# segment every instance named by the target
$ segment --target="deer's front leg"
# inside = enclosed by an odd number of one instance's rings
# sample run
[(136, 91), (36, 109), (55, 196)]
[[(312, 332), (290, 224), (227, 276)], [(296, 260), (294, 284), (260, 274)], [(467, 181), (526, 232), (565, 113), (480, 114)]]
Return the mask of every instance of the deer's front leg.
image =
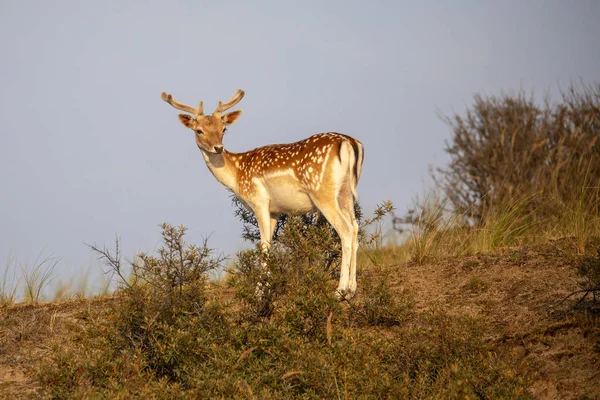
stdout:
[(272, 219), (268, 207), (263, 206), (255, 208), (255, 212), (259, 229), (261, 239), (260, 241), (260, 245), (263, 252), (267, 251), (271, 244), (272, 237), (273, 232), (271, 228), (271, 223)]
[[(261, 238), (260, 245), (262, 252), (261, 256), (262, 262), (261, 260), (262, 273), (265, 273), (267, 277), (271, 274), (267, 268), (267, 264), (265, 259), (266, 253), (270, 247), (271, 241), (270, 234), (272, 237), (271, 223), (272, 219), (268, 207), (258, 207), (254, 209), (257, 221)], [(265, 294), (265, 286), (268, 287), (270, 283), (266, 282), (263, 286), (263, 282), (259, 281), (256, 287), (255, 294), (260, 298)]]
[(269, 240), (269, 244), (272, 242), (274, 233), (275, 230), (277, 225), (279, 214), (274, 213), (270, 213), (270, 225)]

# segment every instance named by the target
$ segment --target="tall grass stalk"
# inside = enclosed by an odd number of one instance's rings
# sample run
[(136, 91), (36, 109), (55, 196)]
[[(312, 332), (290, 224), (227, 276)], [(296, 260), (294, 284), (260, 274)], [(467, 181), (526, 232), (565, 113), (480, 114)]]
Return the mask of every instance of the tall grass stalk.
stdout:
[(37, 303), (41, 298), (42, 293), (49, 283), (51, 282), (56, 265), (60, 262), (60, 258), (58, 257), (49, 256), (42, 258), (43, 250), (36, 259), (31, 270), (27, 265), (23, 266), (21, 263), (22, 276), (25, 284), (25, 301), (32, 303)]
[(0, 306), (7, 305), (11, 305), (15, 303), (16, 299), (16, 293), (20, 283), (20, 278), (17, 278), (16, 273), (16, 269), (14, 268), (16, 260), (15, 255), (11, 253), (7, 258), (0, 282)]
[(559, 227), (561, 236), (572, 238), (579, 255), (585, 254), (586, 250), (586, 246), (592, 236), (600, 236), (600, 186), (594, 186), (590, 185), (590, 165), (588, 165), (583, 183), (576, 198), (571, 205), (558, 199), (559, 202), (565, 211)]
[(463, 256), (483, 251), (490, 251), (502, 247), (526, 243), (532, 243), (547, 237), (541, 234), (531, 235), (534, 228), (545, 229), (548, 221), (536, 216), (532, 203), (543, 203), (540, 193), (511, 199), (501, 206), (486, 212), (482, 226), (473, 228), (467, 221), (468, 210), (462, 212), (454, 211), (448, 211), (449, 202), (439, 196), (430, 197), (423, 203), (415, 207), (403, 221), (412, 225), (408, 242), (400, 246), (404, 248), (409, 245), (413, 260), (419, 264), (438, 257), (457, 256)]
[(412, 217), (411, 222), (413, 226), (410, 237), (413, 247), (413, 260), (420, 264), (424, 262), (426, 258), (431, 257), (433, 247), (440, 242), (440, 239), (443, 234), (452, 224), (456, 215), (455, 213), (448, 215), (446, 212), (447, 200), (441, 199), (438, 195), (431, 199), (427, 198), (421, 207), (415, 206), (416, 217)]
[(91, 272), (91, 266), (85, 269), (81, 269), (81, 272), (72, 278), (66, 281), (60, 281), (52, 290), (52, 296), (53, 302), (78, 298), (108, 297), (111, 293), (112, 280), (104, 274), (94, 279), (98, 283), (95, 285), (90, 285), (89, 281)]
[[(536, 194), (513, 198), (497, 208), (487, 213), (483, 227), (475, 230), (476, 234), (472, 241), (473, 251), (490, 251), (498, 248), (522, 243), (527, 240), (526, 236), (535, 226), (540, 225), (543, 221), (535, 221), (534, 217), (531, 213), (531, 204), (542, 195), (536, 192)], [(529, 241), (535, 241), (534, 237)]]
[(53, 290), (52, 301), (56, 302), (68, 299), (71, 297), (72, 291), (72, 281), (69, 281), (65, 282), (61, 281)]

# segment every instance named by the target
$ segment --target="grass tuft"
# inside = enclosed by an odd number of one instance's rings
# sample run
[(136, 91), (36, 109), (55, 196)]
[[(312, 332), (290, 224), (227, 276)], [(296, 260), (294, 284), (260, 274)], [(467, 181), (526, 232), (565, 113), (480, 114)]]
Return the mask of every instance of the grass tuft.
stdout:
[(16, 258), (14, 254), (9, 254), (6, 260), (0, 283), (0, 306), (8, 306), (14, 304), (16, 300), (16, 295), (19, 285), (21, 279), (17, 278), (15, 264), (16, 266)]
[(44, 257), (41, 251), (31, 267), (20, 264), (24, 285), (25, 283), (25, 301), (32, 303), (36, 303), (40, 301), (44, 290), (49, 284), (53, 277), (54, 270), (60, 261), (60, 258), (51, 256)]

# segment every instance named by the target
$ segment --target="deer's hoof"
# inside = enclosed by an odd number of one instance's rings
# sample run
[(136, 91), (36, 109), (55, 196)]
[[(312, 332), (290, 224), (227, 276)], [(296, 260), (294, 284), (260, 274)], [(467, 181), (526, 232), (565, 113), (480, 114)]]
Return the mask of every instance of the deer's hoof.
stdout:
[(338, 288), (335, 293), (336, 293), (336, 297), (341, 301), (345, 300), (349, 300), (353, 298), (354, 297), (356, 293), (354, 290), (346, 289), (342, 289)]

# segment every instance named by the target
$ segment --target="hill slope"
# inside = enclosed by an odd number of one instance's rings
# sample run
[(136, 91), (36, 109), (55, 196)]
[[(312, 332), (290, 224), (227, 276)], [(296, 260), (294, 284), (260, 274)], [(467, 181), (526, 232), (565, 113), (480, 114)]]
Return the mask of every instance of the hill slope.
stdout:
[[(527, 371), (527, 390), (522, 396), (546, 399), (600, 398), (600, 325), (598, 317), (584, 311), (572, 312), (573, 301), (561, 302), (568, 294), (581, 287), (581, 278), (577, 273), (576, 258), (569, 256), (565, 243), (556, 242), (545, 245), (510, 249), (421, 265), (406, 263), (388, 266), (377, 272), (367, 272), (363, 274), (388, 274), (391, 293), (400, 297), (409, 294), (413, 300), (413, 316), (406, 319), (402, 327), (392, 326), (353, 328), (381, 338), (392, 334), (394, 330), (402, 329), (417, 339), (440, 327), (440, 319), (419, 316), (442, 314), (463, 324), (476, 324), (488, 351), (508, 363), (503, 376), (507, 377)], [(106, 309), (117, 300), (106, 298), (37, 305), (19, 305), (0, 309), (0, 396), (6, 398), (42, 398), (52, 396), (39, 381), (40, 365), (46, 363), (62, 348), (76, 348), (85, 344), (80, 339), (82, 332), (102, 318)], [(236, 308), (231, 289), (218, 286), (211, 290), (211, 298)], [(238, 393), (243, 397), (262, 397), (250, 380)], [(353, 386), (337, 388), (339, 397), (352, 397)], [(282, 376), (287, 382), (304, 373), (299, 369)], [(451, 342), (462, 331), (449, 327), (447, 340)], [(233, 360), (235, 369), (243, 358), (249, 358), (252, 350)], [(419, 395), (412, 391), (406, 395), (414, 397)]]
[(418, 308), (424, 310), (434, 307), (441, 307), (454, 315), (468, 315), (482, 318), (485, 322), (486, 339), (496, 351), (515, 354), (517, 360), (531, 362), (536, 366), (537, 372), (531, 391), (537, 398), (600, 398), (600, 326), (598, 320), (588, 320), (585, 315), (568, 313), (570, 303), (560, 303), (567, 295), (581, 288), (581, 278), (577, 273), (576, 260), (564, 254), (563, 243), (545, 245), (506, 250), (458, 259), (447, 260), (441, 263), (407, 267), (397, 284), (407, 286), (416, 294)]

